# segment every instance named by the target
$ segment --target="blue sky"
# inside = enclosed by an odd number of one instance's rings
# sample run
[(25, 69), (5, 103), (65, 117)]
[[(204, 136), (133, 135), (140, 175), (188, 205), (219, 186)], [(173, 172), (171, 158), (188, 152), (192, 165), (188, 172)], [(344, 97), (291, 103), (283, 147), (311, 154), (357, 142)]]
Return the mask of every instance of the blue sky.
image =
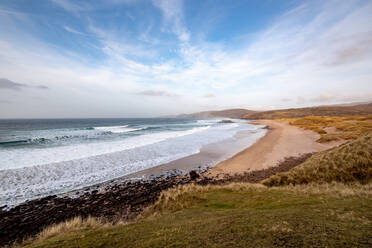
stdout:
[(372, 1), (332, 1), (305, 1), (295, 0), (281, 1), (267, 0), (255, 1), (183, 0), (97, 0), (93, 1), (53, 0), (1, 0), (0, 8), (0, 118), (79, 117), (146, 117), (206, 110), (241, 107), (258, 110), (319, 105), (358, 101), (372, 100)]

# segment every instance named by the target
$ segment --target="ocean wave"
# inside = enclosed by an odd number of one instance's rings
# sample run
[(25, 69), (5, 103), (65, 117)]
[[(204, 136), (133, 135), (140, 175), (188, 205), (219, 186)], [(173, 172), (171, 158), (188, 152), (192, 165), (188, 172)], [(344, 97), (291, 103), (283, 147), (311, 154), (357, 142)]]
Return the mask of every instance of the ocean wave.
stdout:
[(10, 145), (10, 146), (14, 145), (25, 144), (30, 142), (30, 139), (23, 139), (21, 140), (5, 141), (0, 142), (0, 146), (6, 146)]
[(40, 149), (36, 149), (28, 150), (20, 148), (15, 150), (3, 151), (0, 150), (0, 170), (5, 169), (26, 167), (70, 160), (83, 158), (121, 151), (152, 144), (166, 140), (192, 134), (203, 131), (209, 128), (209, 126), (205, 127), (197, 127), (192, 129), (180, 131), (168, 131), (149, 133), (123, 139), (105, 140), (97, 140), (87, 143), (82, 143), (80, 142), (62, 146), (51, 146)]
[(145, 127), (137, 128), (129, 128), (128, 125), (125, 125), (121, 126), (110, 126), (94, 127), (94, 130), (97, 130), (105, 132), (116, 133), (125, 133), (137, 131), (146, 129)]
[[(102, 136), (114, 134), (119, 134), (133, 132), (147, 129), (147, 127), (132, 128), (128, 128), (128, 124), (124, 126), (119, 126), (97, 127), (91, 127), (78, 129), (62, 130), (58, 130), (48, 131), (51, 133), (40, 132), (36, 137), (28, 138), (20, 138), (15, 140), (5, 141), (0, 141), (0, 147), (12, 147), (30, 145), (37, 145), (48, 144), (56, 142), (62, 142), (67, 140), (78, 139), (93, 139), (98, 138)], [(59, 135), (55, 134), (62, 133)]]

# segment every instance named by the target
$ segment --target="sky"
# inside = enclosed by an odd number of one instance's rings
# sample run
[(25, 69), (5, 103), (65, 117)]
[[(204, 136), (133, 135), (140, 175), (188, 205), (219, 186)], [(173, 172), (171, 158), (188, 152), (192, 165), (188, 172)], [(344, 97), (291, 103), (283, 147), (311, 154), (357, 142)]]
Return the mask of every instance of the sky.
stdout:
[(119, 117), (148, 117), (231, 108), (245, 108), (255, 110), (263, 110), (366, 101), (372, 101), (372, 0), (366, 0), (282, 0), (123, 0), (0, 0), (0, 118), (70, 118)]

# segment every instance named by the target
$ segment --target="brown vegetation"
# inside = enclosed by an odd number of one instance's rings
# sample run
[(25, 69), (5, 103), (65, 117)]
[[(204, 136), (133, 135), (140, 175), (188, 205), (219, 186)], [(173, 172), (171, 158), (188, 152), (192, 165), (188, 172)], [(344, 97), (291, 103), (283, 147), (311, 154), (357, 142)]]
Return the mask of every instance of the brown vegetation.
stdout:
[(327, 183), (335, 181), (335, 182), (350, 183), (356, 182), (363, 183), (369, 183), (372, 179), (372, 132), (358, 139), (327, 151), (320, 152), (314, 155), (302, 164), (286, 173), (280, 173), (269, 178), (263, 181), (263, 184), (267, 186), (273, 186), (292, 185), (313, 183)]
[(317, 141), (322, 143), (337, 140), (351, 140), (360, 137), (365, 134), (372, 132), (372, 115), (368, 116), (349, 116), (341, 117), (319, 116), (312, 116), (301, 118), (284, 118), (280, 120), (285, 121), (292, 125), (300, 127), (304, 129), (311, 130), (321, 135), (320, 139)]
[(252, 113), (244, 116), (243, 118), (252, 120), (259, 119), (270, 119), (293, 118), (297, 118), (309, 116), (343, 116), (366, 115), (372, 115), (372, 108), (371, 104), (362, 104), (364, 105), (348, 106), (326, 106), (316, 107), (298, 108), (268, 111)]

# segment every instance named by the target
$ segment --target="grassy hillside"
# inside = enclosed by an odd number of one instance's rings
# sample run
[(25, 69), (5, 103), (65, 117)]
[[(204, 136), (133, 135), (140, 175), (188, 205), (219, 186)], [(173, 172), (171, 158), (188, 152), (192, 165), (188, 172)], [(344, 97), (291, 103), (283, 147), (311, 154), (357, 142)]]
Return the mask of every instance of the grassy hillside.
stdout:
[(330, 186), (317, 189), (317, 193), (299, 188), (267, 188), (259, 185), (241, 184), (235, 184), (227, 186), (213, 186), (208, 187), (188, 186), (165, 192), (156, 205), (148, 211), (147, 216), (132, 224), (101, 227), (88, 226), (66, 230), (58, 235), (49, 237), (45, 233), (42, 239), (26, 247), (372, 247), (371, 231), (372, 227), (372, 205), (371, 188), (366, 186), (359, 186), (352, 191), (343, 191), (342, 186)]
[(263, 185), (272, 186), (304, 184), (313, 182), (322, 183), (335, 181), (338, 182), (349, 183), (354, 182), (367, 183), (372, 180), (372, 132), (353, 141), (327, 151), (319, 152), (300, 165), (285, 173), (280, 173), (269, 178), (263, 181)]
[(243, 117), (246, 119), (269, 119), (292, 118), (297, 118), (309, 116), (343, 116), (366, 115), (372, 115), (372, 104), (363, 104), (365, 105), (349, 106), (329, 106), (317, 107), (299, 108), (293, 109), (275, 110), (269, 111), (259, 112), (248, 114)]
[(255, 111), (244, 109), (225, 109), (227, 110), (213, 111), (207, 111), (190, 114), (185, 114), (179, 115), (176, 117), (183, 118), (214, 118), (218, 117), (233, 118), (237, 119), (241, 118), (246, 115), (251, 114), (257, 112)]
[(284, 118), (279, 120), (285, 121), (292, 125), (298, 126), (305, 129), (314, 131), (321, 135), (321, 138), (317, 142), (326, 142), (343, 139), (344, 140), (351, 140), (360, 137), (365, 134), (372, 132), (372, 115), (368, 116), (351, 116), (341, 117), (319, 116), (312, 116), (300, 118)]

